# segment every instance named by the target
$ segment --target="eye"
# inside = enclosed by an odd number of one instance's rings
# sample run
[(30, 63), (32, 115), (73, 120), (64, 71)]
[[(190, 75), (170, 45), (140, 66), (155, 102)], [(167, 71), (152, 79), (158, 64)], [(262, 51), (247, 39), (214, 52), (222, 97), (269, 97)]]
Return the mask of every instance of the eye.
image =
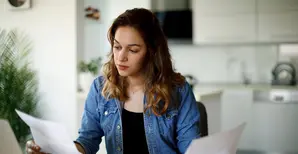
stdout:
[(133, 50), (128, 50), (133, 53), (137, 53), (139, 51)]
[(121, 50), (121, 46), (114, 46), (114, 49), (118, 51)]

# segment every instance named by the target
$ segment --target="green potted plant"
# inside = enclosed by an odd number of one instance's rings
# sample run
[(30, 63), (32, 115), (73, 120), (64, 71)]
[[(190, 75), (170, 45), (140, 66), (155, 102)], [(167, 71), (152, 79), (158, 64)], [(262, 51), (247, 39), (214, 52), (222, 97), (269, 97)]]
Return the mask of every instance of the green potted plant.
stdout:
[(79, 62), (78, 66), (79, 70), (79, 87), (80, 87), (79, 91), (81, 91), (85, 92), (89, 91), (90, 87), (91, 84), (94, 79), (98, 74), (99, 70), (101, 66), (102, 57), (101, 59), (101, 57), (97, 57), (99, 58), (92, 59), (88, 62), (84, 61), (83, 60)]
[(34, 116), (38, 116), (36, 108), (39, 100), (38, 93), (38, 85), (35, 71), (30, 68), (30, 64), (28, 60), (28, 56), (31, 52), (32, 46), (29, 39), (24, 35), (14, 30), (7, 31), (7, 30), (0, 29), (0, 118), (5, 119), (9, 122), (22, 149), (24, 149), (25, 143), (29, 136), (30, 138), (30, 128), (20, 119), (15, 111), (17, 109)]

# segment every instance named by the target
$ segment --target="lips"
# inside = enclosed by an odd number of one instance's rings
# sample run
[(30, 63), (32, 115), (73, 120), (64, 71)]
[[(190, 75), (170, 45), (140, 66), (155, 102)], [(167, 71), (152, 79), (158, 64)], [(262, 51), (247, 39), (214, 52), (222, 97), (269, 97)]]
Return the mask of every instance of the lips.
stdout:
[(117, 65), (120, 70), (125, 70), (129, 68), (128, 66), (122, 65)]

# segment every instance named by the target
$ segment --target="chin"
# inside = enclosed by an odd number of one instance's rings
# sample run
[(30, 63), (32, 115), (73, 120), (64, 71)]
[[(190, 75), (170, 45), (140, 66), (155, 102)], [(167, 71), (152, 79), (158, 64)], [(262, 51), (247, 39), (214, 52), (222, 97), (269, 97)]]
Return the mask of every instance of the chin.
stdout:
[(126, 77), (129, 76), (129, 75), (121, 73), (118, 74), (122, 77)]
[(130, 75), (130, 73), (121, 71), (118, 71), (119, 75), (123, 77), (126, 77)]
[(121, 70), (117, 70), (119, 75), (123, 77), (134, 76), (138, 75), (139, 74), (131, 70), (127, 70), (123, 71)]

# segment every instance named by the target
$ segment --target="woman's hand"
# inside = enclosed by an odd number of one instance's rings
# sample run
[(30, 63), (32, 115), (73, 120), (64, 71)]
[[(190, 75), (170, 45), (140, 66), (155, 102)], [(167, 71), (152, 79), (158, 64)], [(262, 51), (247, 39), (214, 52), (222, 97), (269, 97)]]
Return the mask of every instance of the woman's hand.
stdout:
[(29, 154), (46, 154), (41, 152), (40, 153), (40, 149), (41, 149), (38, 145), (37, 146), (33, 140), (29, 140), (28, 142), (27, 140), (26, 147), (26, 153)]

